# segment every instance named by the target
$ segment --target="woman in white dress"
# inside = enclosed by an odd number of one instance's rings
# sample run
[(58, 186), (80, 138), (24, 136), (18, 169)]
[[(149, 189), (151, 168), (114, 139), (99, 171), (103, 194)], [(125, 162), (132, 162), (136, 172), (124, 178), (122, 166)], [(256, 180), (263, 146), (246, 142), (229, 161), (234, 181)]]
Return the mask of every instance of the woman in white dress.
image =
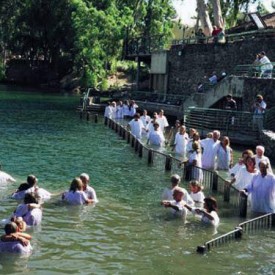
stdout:
[(203, 179), (203, 173), (201, 168), (202, 166), (201, 153), (201, 149), (200, 145), (198, 141), (194, 141), (192, 147), (193, 147), (193, 151), (190, 155), (188, 162), (188, 164), (191, 169), (191, 178), (192, 180), (196, 180), (201, 183), (202, 183)]
[(184, 159), (185, 159), (186, 155), (186, 148), (188, 141), (188, 134), (186, 132), (186, 127), (184, 126), (180, 126), (179, 130), (180, 131), (176, 133), (174, 145), (173, 149), (175, 150), (176, 154), (177, 154)]
[(230, 141), (228, 137), (226, 136), (224, 136), (218, 146), (217, 151), (217, 170), (229, 170), (233, 163), (233, 155), (232, 153), (233, 151), (230, 146)]

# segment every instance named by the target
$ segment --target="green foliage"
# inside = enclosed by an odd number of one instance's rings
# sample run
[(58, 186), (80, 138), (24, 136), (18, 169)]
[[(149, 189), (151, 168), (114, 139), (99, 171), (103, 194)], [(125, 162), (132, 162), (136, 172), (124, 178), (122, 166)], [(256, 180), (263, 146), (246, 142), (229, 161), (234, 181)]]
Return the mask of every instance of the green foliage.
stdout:
[(115, 68), (112, 64), (121, 59), (123, 44), (127, 31), (132, 36), (141, 35), (146, 36), (159, 34), (164, 36), (164, 40), (170, 36), (172, 24), (171, 19), (175, 13), (171, 0), (57, 0), (0, 0), (0, 45), (5, 45), (6, 49), (14, 55), (20, 55), (27, 60), (30, 60), (30, 65), (35, 64), (36, 60), (41, 59), (45, 60), (51, 67), (60, 76), (73, 71), (82, 77), (82, 85), (96, 87), (107, 78), (109, 68)]

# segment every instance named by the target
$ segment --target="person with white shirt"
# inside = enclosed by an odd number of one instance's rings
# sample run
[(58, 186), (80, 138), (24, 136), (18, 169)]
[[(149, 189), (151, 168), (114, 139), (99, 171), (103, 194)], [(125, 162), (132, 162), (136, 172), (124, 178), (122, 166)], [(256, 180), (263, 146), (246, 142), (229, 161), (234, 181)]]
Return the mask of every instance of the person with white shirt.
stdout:
[(134, 116), (134, 117), (128, 124), (129, 127), (132, 135), (136, 137), (137, 139), (141, 139), (142, 135), (142, 130), (145, 130), (145, 128), (141, 120), (140, 119), (140, 114), (138, 113), (137, 112)]
[(169, 126), (169, 124), (165, 115), (164, 116), (164, 111), (162, 110), (161, 109), (158, 115), (157, 121), (159, 124), (160, 128), (163, 133), (165, 133), (165, 128)]
[(83, 184), (80, 178), (75, 178), (71, 183), (69, 191), (63, 193), (62, 195), (62, 199), (72, 205), (78, 205), (89, 204), (93, 202), (92, 200), (88, 198), (86, 194), (83, 190)]
[(140, 118), (140, 119), (143, 124), (144, 128), (142, 132), (143, 135), (146, 135), (147, 134), (147, 130), (150, 122), (151, 121), (151, 117), (148, 114), (147, 110), (144, 109), (143, 111), (143, 115)]
[(253, 106), (254, 110), (253, 119), (253, 124), (254, 126), (255, 124), (260, 132), (263, 128), (263, 123), (264, 115), (267, 105), (263, 99), (263, 96), (259, 94), (259, 95), (256, 96), (256, 100)]
[(255, 157), (256, 165), (256, 169), (259, 169), (259, 165), (260, 161), (265, 161), (268, 165), (267, 172), (271, 174), (273, 174), (273, 171), (271, 166), (270, 161), (268, 157), (264, 155), (265, 149), (265, 147), (260, 145), (259, 145), (257, 146), (256, 147), (256, 153), (254, 157)]
[(213, 131), (213, 136), (212, 138), (208, 138), (201, 140), (200, 144), (203, 149), (202, 160), (202, 168), (214, 170), (215, 168), (218, 145), (220, 144), (219, 137), (220, 139), (220, 133), (218, 130), (214, 130), (216, 131)]
[(186, 157), (186, 148), (189, 138), (187, 133), (186, 132), (186, 127), (183, 125), (179, 127), (179, 132), (177, 132), (175, 137), (174, 146), (173, 148), (178, 155), (183, 158), (183, 161)]
[(259, 55), (260, 71), (261, 69), (260, 77), (265, 78), (272, 78), (273, 65), (272, 64), (264, 51), (262, 51)]
[(83, 190), (87, 196), (87, 197), (93, 201), (93, 203), (97, 203), (98, 201), (97, 196), (95, 190), (92, 186), (89, 185), (90, 179), (89, 175), (86, 173), (82, 173), (80, 176), (81, 181), (82, 179), (83, 186)]
[(165, 138), (162, 131), (159, 129), (159, 125), (157, 122), (153, 124), (154, 128), (154, 131), (150, 132), (148, 137), (147, 144), (153, 145), (161, 147), (164, 146)]

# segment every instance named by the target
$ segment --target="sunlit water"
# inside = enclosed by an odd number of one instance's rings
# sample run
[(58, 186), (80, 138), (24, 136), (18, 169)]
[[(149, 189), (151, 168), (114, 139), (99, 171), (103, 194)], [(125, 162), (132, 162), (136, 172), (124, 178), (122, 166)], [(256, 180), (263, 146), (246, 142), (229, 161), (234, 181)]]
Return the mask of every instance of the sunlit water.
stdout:
[[(7, 91), (3, 86), (0, 95), (1, 135), (0, 152), (3, 169), (17, 179), (17, 184), (0, 186), (0, 219), (7, 218), (18, 204), (9, 198), (12, 191), (32, 173), (38, 177), (40, 186), (54, 193), (58, 193), (68, 189), (71, 179), (83, 172), (90, 173), (92, 184), (95, 188), (100, 202), (95, 206), (72, 207), (62, 204), (59, 195), (43, 205), (43, 224), (30, 232), (33, 236), (33, 254), (27, 258), (0, 254), (0, 274), (27, 272), (31, 274), (195, 274), (270, 274), (275, 271), (274, 232), (268, 231), (253, 235), (246, 235), (240, 243), (233, 242), (220, 247), (203, 256), (196, 254), (196, 247), (213, 237), (213, 229), (202, 225), (191, 217), (185, 226), (180, 220), (173, 220), (166, 210), (159, 205), (160, 196), (164, 187), (169, 186), (169, 174), (147, 167), (146, 162), (135, 154), (129, 145), (103, 124), (102, 118), (97, 125), (93, 121), (80, 120), (75, 108), (79, 98), (63, 95), (43, 95), (35, 92)], [(237, 217), (224, 217), (220, 209), (221, 224), (218, 230), (220, 235), (232, 229), (240, 222)]]

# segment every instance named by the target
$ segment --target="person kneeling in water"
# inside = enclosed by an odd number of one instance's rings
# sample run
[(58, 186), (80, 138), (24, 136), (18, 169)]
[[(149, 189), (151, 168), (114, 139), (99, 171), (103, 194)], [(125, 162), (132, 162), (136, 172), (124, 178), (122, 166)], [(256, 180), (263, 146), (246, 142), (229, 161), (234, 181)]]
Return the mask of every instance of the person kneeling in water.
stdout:
[(180, 217), (185, 221), (187, 213), (187, 211), (184, 206), (185, 206), (186, 202), (183, 199), (185, 192), (182, 188), (179, 187), (175, 187), (173, 192), (173, 196), (174, 200), (162, 200), (161, 203), (165, 208), (171, 208), (173, 216)]

